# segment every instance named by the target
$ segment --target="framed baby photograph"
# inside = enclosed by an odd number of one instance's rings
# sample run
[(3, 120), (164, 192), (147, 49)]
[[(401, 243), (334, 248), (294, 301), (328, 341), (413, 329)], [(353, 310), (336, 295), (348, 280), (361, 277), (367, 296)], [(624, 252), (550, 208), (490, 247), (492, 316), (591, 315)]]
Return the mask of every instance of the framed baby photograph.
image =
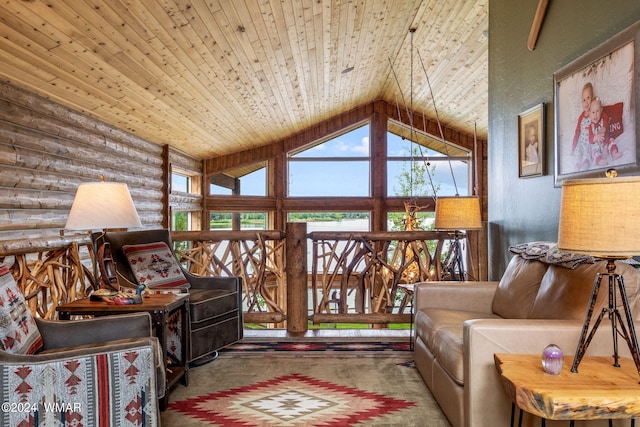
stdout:
[(518, 115), (518, 121), (519, 173), (519, 177), (531, 177), (543, 175), (544, 171), (545, 136), (544, 115), (544, 104), (542, 103), (529, 109)]
[(560, 186), (565, 179), (593, 177), (604, 177), (608, 169), (616, 169), (619, 175), (637, 175), (640, 170), (639, 151), (635, 135), (640, 135), (640, 131), (635, 109), (640, 99), (638, 92), (638, 78), (640, 54), (640, 21), (572, 62), (554, 74), (555, 136), (554, 156), (555, 162), (554, 175), (556, 187)]

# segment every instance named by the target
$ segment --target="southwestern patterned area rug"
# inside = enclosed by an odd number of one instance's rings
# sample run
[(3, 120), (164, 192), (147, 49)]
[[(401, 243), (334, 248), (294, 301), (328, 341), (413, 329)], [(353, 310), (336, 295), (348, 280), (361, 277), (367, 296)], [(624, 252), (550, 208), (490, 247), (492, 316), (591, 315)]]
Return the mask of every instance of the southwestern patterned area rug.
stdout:
[[(190, 370), (188, 388), (180, 385), (171, 391), (168, 409), (162, 413), (162, 426), (276, 427), (281, 426), (295, 427), (310, 426), (334, 427), (341, 426), (415, 426), (450, 427), (449, 423), (439, 409), (412, 363), (412, 352), (393, 350), (376, 352), (367, 350), (289, 351), (252, 351), (238, 349), (224, 352), (213, 362)], [(288, 343), (299, 346), (306, 343)]]
[(220, 352), (222, 357), (233, 356), (239, 356), (248, 357), (253, 355), (257, 356), (274, 355), (284, 353), (307, 356), (344, 356), (353, 357), (368, 356), (387, 357), (393, 355), (407, 355), (411, 349), (409, 340), (384, 340), (380, 341), (368, 340), (346, 340), (340, 341), (308, 340), (290, 341), (256, 340), (239, 342), (224, 349)]

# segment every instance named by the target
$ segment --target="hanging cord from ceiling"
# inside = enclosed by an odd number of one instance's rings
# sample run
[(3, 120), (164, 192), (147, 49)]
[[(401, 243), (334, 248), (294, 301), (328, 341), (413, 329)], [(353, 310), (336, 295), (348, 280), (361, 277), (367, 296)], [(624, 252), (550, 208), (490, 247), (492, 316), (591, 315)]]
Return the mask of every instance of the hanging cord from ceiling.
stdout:
[[(410, 137), (409, 139), (412, 145), (410, 150), (411, 159), (410, 182), (410, 198), (413, 199), (413, 175), (415, 159), (413, 145), (415, 141), (421, 157), (425, 158), (421, 144), (417, 143), (417, 134), (413, 119), (413, 35), (416, 29), (414, 28), (409, 29), (411, 37), (410, 42), (411, 46), (410, 67), (410, 105), (407, 104), (405, 96), (394, 68), (393, 63), (390, 57), (388, 58), (393, 76), (398, 88), (408, 118), (410, 129)], [(429, 171), (430, 163), (425, 161), (425, 168), (430, 186), (433, 192), (432, 198), (436, 201), (436, 190), (430, 170)], [(398, 119), (401, 123), (402, 121), (400, 109), (396, 98), (396, 104), (398, 112)]]
[[(414, 58), (413, 52), (414, 46), (414, 34), (417, 28), (413, 27), (409, 29), (410, 35), (410, 95), (410, 110), (413, 114), (414, 111), (413, 98), (414, 93), (413, 88), (413, 72), (414, 66), (413, 62)], [(414, 178), (413, 174), (415, 163), (414, 149), (414, 145), (417, 141), (417, 134), (414, 127), (413, 122), (413, 118), (411, 118), (411, 131), (410, 135), (411, 143), (410, 153), (411, 159), (410, 187), (410, 198), (413, 199)]]
[(477, 124), (478, 123), (474, 122), (474, 143), (473, 147), (474, 151), (473, 152), (474, 160), (472, 164), (474, 173), (473, 178), (474, 176), (473, 194), (479, 197), (479, 180), (478, 173), (479, 175), (478, 166), (478, 162), (479, 162), (478, 158), (479, 154), (478, 152), (477, 137)]
[(419, 51), (420, 50), (416, 49), (420, 62), (424, 72), (431, 96), (440, 135), (441, 141), (444, 145), (445, 153), (447, 157), (450, 170), (455, 190), (455, 195), (458, 196), (459, 194), (457, 185), (455, 177), (453, 170), (451, 161), (448, 150), (448, 145), (445, 140), (440, 120), (438, 111), (430, 82), (427, 71)]

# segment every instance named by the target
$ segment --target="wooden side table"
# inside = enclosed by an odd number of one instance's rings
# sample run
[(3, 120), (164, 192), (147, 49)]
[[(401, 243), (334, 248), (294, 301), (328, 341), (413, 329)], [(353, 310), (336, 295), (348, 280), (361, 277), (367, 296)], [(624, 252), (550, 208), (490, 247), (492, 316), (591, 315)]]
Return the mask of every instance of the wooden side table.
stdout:
[(541, 362), (541, 355), (503, 354), (494, 354), (496, 369), (501, 376), (505, 390), (513, 403), (522, 410), (542, 418), (542, 427), (546, 420), (569, 420), (573, 426), (574, 420), (631, 419), (634, 426), (634, 418), (640, 417), (640, 379), (633, 360), (629, 358), (620, 358), (620, 368), (613, 367), (611, 356), (595, 357), (584, 357), (581, 362), (579, 373), (571, 373), (570, 368), (574, 356), (565, 356), (564, 368), (559, 375), (551, 375), (544, 372)]
[[(168, 402), (169, 389), (181, 379), (184, 385), (188, 385), (188, 353), (190, 332), (188, 294), (151, 294), (144, 296), (142, 304), (120, 305), (110, 304), (100, 301), (92, 301), (87, 298), (56, 307), (60, 320), (68, 320), (75, 315), (89, 315), (98, 316), (122, 314), (137, 312), (148, 312), (151, 316), (153, 328), (161, 346), (166, 367), (166, 376), (165, 395), (160, 403), (161, 409), (165, 409)], [(182, 360), (176, 360), (167, 354), (168, 319), (178, 310), (181, 314), (181, 352)]]

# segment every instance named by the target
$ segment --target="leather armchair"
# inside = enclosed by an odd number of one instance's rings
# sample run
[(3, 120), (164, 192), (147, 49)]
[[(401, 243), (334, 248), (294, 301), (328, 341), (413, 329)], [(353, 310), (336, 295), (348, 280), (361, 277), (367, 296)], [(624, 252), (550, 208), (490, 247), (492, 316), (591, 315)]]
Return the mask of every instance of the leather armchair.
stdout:
[[(240, 277), (211, 277), (197, 276), (189, 272), (180, 265), (183, 273), (189, 283), (190, 335), (190, 346), (188, 358), (189, 362), (199, 364), (216, 355), (218, 350), (242, 339), (243, 335), (242, 304), (242, 282)], [(130, 287), (136, 287), (138, 283), (126, 257), (122, 250), (123, 246), (160, 242), (166, 243), (173, 252), (173, 245), (168, 229), (155, 229), (127, 232), (106, 232), (101, 238), (110, 245), (111, 255), (116, 266), (119, 286)], [(94, 242), (99, 242), (94, 235)]]
[(151, 319), (148, 313), (137, 313), (128, 315), (111, 316), (73, 321), (55, 321), (35, 319), (39, 331), (42, 337), (43, 347), (37, 354), (15, 354), (0, 350), (0, 383), (6, 385), (0, 388), (0, 401), (10, 409), (15, 407), (14, 411), (9, 410), (0, 412), (0, 425), (15, 426), (38, 420), (38, 425), (54, 424), (60, 421), (61, 413), (71, 424), (73, 419), (81, 421), (83, 425), (123, 424), (133, 422), (132, 418), (146, 425), (160, 425), (158, 400), (165, 395), (165, 372), (158, 340), (152, 336)]

